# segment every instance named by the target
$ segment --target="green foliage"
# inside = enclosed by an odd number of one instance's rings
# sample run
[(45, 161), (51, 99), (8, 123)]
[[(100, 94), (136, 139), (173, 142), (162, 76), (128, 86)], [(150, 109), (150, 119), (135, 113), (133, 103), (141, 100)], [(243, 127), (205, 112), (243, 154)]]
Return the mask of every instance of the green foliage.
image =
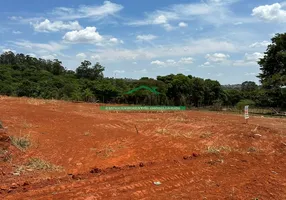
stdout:
[[(0, 55), (0, 95), (18, 96), (22, 96), (47, 99), (57, 99), (92, 102), (97, 101), (105, 103), (121, 103), (147, 105), (154, 105), (200, 106), (210, 106), (214, 110), (221, 110), (223, 105), (232, 106), (244, 106), (246, 98), (252, 101), (247, 104), (266, 107), (269, 106), (286, 106), (286, 93), (280, 86), (285, 85), (286, 81), (285, 67), (284, 63), (285, 59), (284, 47), (286, 42), (283, 42), (286, 36), (282, 34), (273, 39), (273, 44), (269, 46), (265, 57), (259, 61), (262, 71), (259, 76), (264, 87), (257, 86), (255, 82), (246, 81), (236, 88), (223, 88), (218, 81), (214, 80), (198, 78), (191, 75), (177, 74), (172, 74), (164, 76), (158, 76), (156, 79), (143, 76), (140, 80), (105, 78), (103, 73), (105, 69), (100, 63), (93, 64), (85, 59), (75, 71), (66, 69), (62, 66), (62, 62), (56, 59), (54, 61), (34, 58), (23, 54), (15, 54), (12, 52), (6, 52)], [(147, 90), (138, 90), (131, 94), (125, 94), (129, 91), (142, 85), (154, 88), (160, 93), (154, 94)], [(276, 55), (277, 59), (273, 59)]]
[(243, 110), (246, 105), (250, 105), (248, 106), (253, 107), (255, 106), (255, 102), (251, 100), (247, 99), (246, 99), (239, 101), (236, 105), (237, 109), (239, 110)]
[(276, 36), (272, 38), (272, 44), (269, 45), (265, 53), (265, 55), (258, 63), (260, 66), (261, 72), (258, 77), (260, 78), (263, 87), (266, 91), (267, 95), (271, 98), (272, 106), (285, 106), (285, 99), (282, 93), (281, 87), (286, 85), (286, 64), (285, 66), (286, 60), (286, 33), (281, 34), (276, 34)]

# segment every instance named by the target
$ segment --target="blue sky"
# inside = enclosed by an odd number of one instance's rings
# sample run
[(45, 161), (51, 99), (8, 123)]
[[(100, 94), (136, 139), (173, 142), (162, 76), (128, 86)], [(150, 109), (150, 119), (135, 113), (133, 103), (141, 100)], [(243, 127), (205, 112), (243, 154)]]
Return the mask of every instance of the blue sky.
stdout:
[(223, 84), (231, 84), (240, 83), (247, 80), (259, 81), (256, 76), (259, 72), (259, 67), (256, 62), (263, 54), (271, 40), (272, 34), (286, 32), (286, 2), (281, 1), (261, 0), (183, 0), (179, 1), (171, 0), (142, 1), (126, 0), (103, 1), (87, 0), (51, 0), (47, 1), (29, 0), (24, 1), (16, 0), (3, 1), (0, 10), (0, 51), (12, 51), (46, 59), (60, 59), (66, 68), (74, 70), (84, 59), (89, 60), (93, 63), (99, 62), (106, 68), (104, 76), (117, 77), (139, 78), (145, 76), (153, 77), (175, 73), (190, 74), (194, 76), (218, 80)]

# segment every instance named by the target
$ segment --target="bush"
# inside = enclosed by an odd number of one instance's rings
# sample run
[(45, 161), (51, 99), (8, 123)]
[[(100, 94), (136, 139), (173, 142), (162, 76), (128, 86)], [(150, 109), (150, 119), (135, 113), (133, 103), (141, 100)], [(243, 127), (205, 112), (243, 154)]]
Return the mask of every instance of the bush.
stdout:
[(222, 109), (222, 101), (220, 100), (216, 100), (212, 102), (214, 103), (213, 104), (211, 108), (212, 111), (221, 111)]
[(254, 106), (253, 107), (255, 106), (255, 102), (251, 100), (245, 99), (246, 100), (242, 100), (237, 103), (236, 106), (238, 110), (243, 111), (244, 107), (247, 105), (251, 106), (250, 107)]
[(13, 136), (10, 136), (10, 139), (13, 145), (19, 149), (23, 151), (24, 151), (31, 146), (31, 142), (29, 136), (30, 135), (26, 135), (24, 136), (17, 137)]

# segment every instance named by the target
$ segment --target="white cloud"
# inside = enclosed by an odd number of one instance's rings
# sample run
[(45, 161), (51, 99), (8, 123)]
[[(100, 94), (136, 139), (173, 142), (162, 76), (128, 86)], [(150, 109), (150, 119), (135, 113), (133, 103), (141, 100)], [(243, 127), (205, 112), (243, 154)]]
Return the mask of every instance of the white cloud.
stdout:
[(42, 17), (38, 17), (26, 18), (19, 16), (11, 16), (9, 17), (8, 18), (8, 19), (13, 21), (17, 23), (17, 22), (20, 23), (26, 24), (31, 23), (35, 23), (39, 21), (44, 20), (44, 18)]
[(52, 55), (47, 55), (41, 56), (42, 59), (51, 60), (52, 60), (56, 59), (57, 55), (58, 54), (50, 54)]
[(263, 58), (264, 54), (262, 53), (257, 52), (250, 54), (246, 53), (245, 56), (245, 60), (248, 61), (255, 61), (255, 62), (259, 60), (261, 58)]
[(119, 42), (117, 38), (111, 38), (109, 41), (113, 43), (118, 43)]
[(183, 44), (178, 43), (176, 44), (156, 46), (135, 49), (115, 48), (111, 48), (97, 49), (93, 50), (95, 54), (99, 55), (103, 60), (106, 60), (116, 62), (119, 60), (148, 60), (152, 59), (154, 61), (164, 57), (170, 57), (168, 58), (179, 57), (189, 57), (193, 55), (203, 54), (208, 51), (209, 52), (217, 52), (221, 51), (230, 52), (237, 52), (238, 50), (237, 45), (227, 42), (223, 41), (219, 41), (212, 39), (203, 39), (199, 40), (195, 40), (187, 42)]
[(132, 64), (137, 65), (137, 62), (132, 62)]
[(168, 59), (167, 61), (166, 59), (166, 63), (170, 65), (175, 65), (176, 63), (176, 61), (172, 59)]
[(210, 62), (205, 62), (205, 63), (199, 66), (199, 67), (204, 68), (210, 68), (214, 67), (213, 64), (212, 66)]
[(75, 56), (78, 58), (83, 60), (86, 59), (87, 55), (84, 53), (79, 53)]
[(168, 23), (170, 22), (168, 21), (173, 20), (178, 18), (176, 14), (168, 11), (156, 11), (153, 13), (147, 14), (147, 18), (143, 20), (132, 21), (126, 24), (133, 26), (151, 25), (158, 25), (162, 26), (165, 30), (170, 31), (174, 29), (175, 28)]
[(171, 26), (171, 25), (167, 23), (163, 25), (164, 29), (167, 31), (171, 31), (175, 29), (175, 27)]
[(86, 27), (86, 28), (82, 30), (77, 30), (68, 32), (63, 36), (64, 41), (74, 43), (98, 43), (102, 41), (103, 41), (103, 37), (96, 31), (96, 27)]
[(275, 3), (271, 5), (266, 5), (255, 7), (252, 11), (252, 16), (259, 18), (264, 21), (271, 21), (282, 22), (286, 22), (286, 10), (282, 9), (282, 5), (279, 3)]
[(37, 55), (33, 53), (28, 53), (25, 55), (30, 55), (31, 57), (35, 57), (36, 59)]
[(157, 60), (153, 61), (152, 60), (151, 64), (154, 65), (164, 66), (165, 64), (165, 62)]
[(155, 24), (161, 26), (167, 30), (172, 30), (175, 28), (170, 25), (174, 22), (179, 23), (179, 27), (185, 27), (186, 23), (181, 21), (192, 21), (197, 20), (201, 22), (206, 22), (213, 25), (219, 25), (228, 23), (233, 24), (236, 20), (236, 22), (247, 23), (255, 21), (249, 17), (245, 18), (241, 17), (238, 17), (227, 7), (238, 0), (211, 1), (201, 0), (201, 3), (194, 3), (176, 4), (147, 13), (145, 18), (140, 20), (134, 20), (126, 24), (134, 26), (151, 25)]
[(264, 54), (262, 53), (256, 52), (254, 53), (250, 53), (252, 54), (246, 53), (245, 52), (244, 59), (242, 60), (237, 60), (233, 62), (233, 65), (236, 66), (256, 66), (259, 64), (257, 63), (260, 58), (263, 58)]
[(234, 25), (242, 25), (244, 23), (242, 22), (235, 22)]
[(189, 57), (182, 57), (178, 62), (172, 59), (168, 59), (164, 62), (165, 61), (156, 60), (151, 62), (152, 65), (157, 65), (161, 67), (172, 66), (179, 66), (181, 64), (183, 65), (188, 64), (192, 64), (193, 62), (193, 58)]
[(135, 38), (137, 38), (137, 40), (144, 41), (149, 41), (153, 40), (157, 38), (157, 36), (150, 34), (146, 35), (139, 35)]
[(215, 76), (219, 77), (225, 75), (222, 73), (217, 73)]
[(184, 57), (180, 59), (179, 62), (179, 63), (186, 64), (192, 64), (193, 62), (193, 58), (189, 57)]
[(22, 32), (21, 31), (17, 31), (15, 30), (11, 32), (16, 35), (18, 34), (22, 34)]
[(245, 73), (245, 76), (254, 76), (258, 75), (258, 73)]
[(123, 40), (119, 40), (119, 39), (112, 37), (114, 38), (110, 38), (109, 41), (111, 44), (124, 44), (124, 41)]
[(86, 5), (81, 6), (77, 9), (64, 7), (58, 7), (51, 13), (61, 19), (68, 20), (74, 19), (89, 18), (96, 20), (103, 18), (103, 17), (112, 16), (123, 9), (123, 6), (119, 4), (113, 3), (109, 1), (104, 1), (103, 5), (86, 6)]
[(267, 41), (264, 41), (260, 42), (256, 42), (250, 45), (249, 47), (251, 48), (255, 48), (266, 47), (271, 44), (271, 43)]
[(20, 48), (26, 49), (27, 50), (31, 50), (41, 52), (55, 52), (60, 51), (67, 48), (68, 47), (64, 45), (59, 43), (54, 42), (44, 43), (34, 43), (29, 41), (23, 40), (22, 41), (12, 42)]
[(125, 70), (114, 70), (113, 73), (120, 74), (125, 73)]
[(15, 55), (16, 51), (15, 50), (9, 49), (3, 49), (2, 51), (3, 53), (8, 52), (13, 52)]
[(78, 21), (65, 22), (61, 21), (57, 21), (51, 22), (50, 20), (46, 19), (45, 20), (39, 23), (32, 23), (32, 27), (33, 26), (35, 31), (40, 32), (57, 32), (63, 30), (78, 30), (82, 29), (82, 28), (78, 22)]
[(216, 62), (222, 62), (228, 59), (230, 56), (222, 53), (213, 53), (215, 54), (210, 55), (212, 54), (208, 54), (204, 57), (209, 61)]
[(188, 26), (188, 24), (184, 22), (180, 22), (178, 25), (178, 26), (183, 28)]
[(145, 73), (143, 74), (147, 73), (147, 70), (145, 69), (141, 69), (143, 70), (136, 70), (133, 72), (138, 73)]
[(167, 17), (164, 15), (160, 15), (154, 18), (156, 19), (153, 20), (153, 24), (166, 24), (168, 21)]
[(92, 55), (91, 58), (93, 60), (100, 60), (102, 58), (100, 56), (96, 54), (97, 55)]

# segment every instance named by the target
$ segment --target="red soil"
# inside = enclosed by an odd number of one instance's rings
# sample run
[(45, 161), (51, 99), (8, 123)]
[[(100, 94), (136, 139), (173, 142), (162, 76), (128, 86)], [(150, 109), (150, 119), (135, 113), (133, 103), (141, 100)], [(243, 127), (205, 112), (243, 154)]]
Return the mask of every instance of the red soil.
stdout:
[[(98, 105), (93, 104), (75, 103), (17, 98), (0, 97), (0, 119), (8, 129), (8, 135), (15, 136), (30, 134), (32, 145), (27, 151), (23, 152), (10, 145), (7, 151), (11, 154), (12, 160), (4, 162), (0, 159), (0, 199), (122, 199), (243, 199), (280, 199), (286, 199), (286, 119), (254, 117), (250, 117), (249, 124), (245, 124), (242, 116), (211, 112), (190, 111), (170, 113), (111, 113), (104, 111), (100, 111)], [(62, 171), (22, 170), (19, 176), (13, 174), (18, 167), (26, 165), (28, 158), (39, 158), (55, 165), (64, 167)], [(155, 185), (154, 181), (160, 181), (162, 185)]]

